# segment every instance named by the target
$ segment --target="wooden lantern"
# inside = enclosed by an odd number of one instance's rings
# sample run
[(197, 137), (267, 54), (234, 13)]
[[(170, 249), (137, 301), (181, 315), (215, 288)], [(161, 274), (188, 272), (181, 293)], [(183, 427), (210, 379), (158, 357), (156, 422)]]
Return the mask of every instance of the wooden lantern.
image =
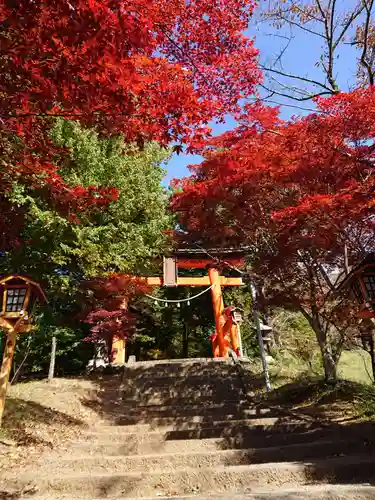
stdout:
[(31, 314), (37, 301), (47, 302), (47, 299), (41, 286), (36, 282), (25, 276), (19, 275), (11, 275), (0, 279), (0, 327), (4, 329), (5, 333), (5, 345), (2, 364), (0, 374), (0, 426), (4, 410), (5, 400), (16, 344), (17, 334), (30, 331), (31, 327)]
[(339, 283), (336, 287), (337, 294), (342, 295), (346, 294), (358, 305), (358, 309), (356, 316), (360, 318), (375, 318), (375, 253), (370, 253), (366, 258), (350, 271)]

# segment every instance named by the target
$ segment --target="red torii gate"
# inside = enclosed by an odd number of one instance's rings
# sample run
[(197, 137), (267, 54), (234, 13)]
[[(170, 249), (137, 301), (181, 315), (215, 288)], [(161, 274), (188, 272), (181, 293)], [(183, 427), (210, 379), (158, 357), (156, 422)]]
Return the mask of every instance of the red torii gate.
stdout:
[[(243, 265), (245, 259), (242, 251), (230, 249), (213, 249), (209, 250), (199, 249), (178, 249), (169, 257), (164, 257), (164, 270), (163, 277), (143, 277), (149, 286), (167, 286), (171, 287), (180, 286), (211, 286), (211, 292), (216, 329), (216, 333), (212, 337), (213, 357), (228, 357), (230, 348), (238, 354), (239, 347), (238, 326), (232, 321), (231, 308), (225, 309), (222, 292), (222, 286), (242, 286), (243, 282), (241, 277), (225, 277), (220, 274), (220, 268), (227, 267), (231, 268)], [(124, 337), (115, 336), (112, 343), (112, 364), (125, 364), (126, 342)], [(207, 269), (209, 275), (201, 277), (178, 277), (178, 269)]]

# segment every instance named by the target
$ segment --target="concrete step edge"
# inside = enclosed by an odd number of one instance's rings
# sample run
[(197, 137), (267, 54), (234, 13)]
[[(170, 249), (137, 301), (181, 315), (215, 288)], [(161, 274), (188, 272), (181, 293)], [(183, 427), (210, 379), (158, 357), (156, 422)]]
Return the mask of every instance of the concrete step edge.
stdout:
[[(193, 402), (187, 402), (183, 404), (175, 404), (177, 403), (165, 404), (152, 403), (150, 404), (138, 404), (134, 401), (127, 403), (133, 407), (131, 408), (135, 411), (142, 409), (165, 411), (171, 410), (202, 409), (207, 409), (211, 410), (230, 408), (235, 408), (244, 409), (247, 411), (257, 411), (259, 410), (246, 400), (222, 400), (222, 402), (217, 402), (213, 404), (205, 404), (199, 401)], [(120, 405), (129, 406), (119, 399), (116, 403)], [(272, 411), (272, 409), (266, 408), (261, 408), (261, 410), (268, 412)]]
[[(117, 425), (124, 426), (136, 426), (142, 424), (149, 424), (154, 427), (164, 428), (171, 425), (174, 425), (174, 431), (179, 430), (178, 427), (185, 424), (189, 420), (193, 418), (197, 424), (208, 422), (210, 417), (215, 415), (212, 413), (203, 413), (199, 414), (191, 414), (185, 417), (182, 415), (167, 415), (162, 416), (154, 415), (134, 416), (120, 417), (114, 416)], [(250, 430), (253, 426), (260, 428), (266, 426), (273, 426), (278, 425), (279, 417), (258, 417), (254, 416), (252, 420), (253, 422), (249, 427)], [(238, 413), (221, 414), (227, 418), (228, 423), (238, 420), (245, 417), (246, 420), (250, 420), (250, 414)], [(296, 424), (298, 422), (292, 422)]]
[[(188, 467), (167, 472), (171, 475), (192, 474), (208, 472), (212, 473), (224, 471), (234, 473), (257, 471), (261, 469), (264, 471), (276, 469), (280, 471), (284, 469), (289, 471), (302, 472), (307, 468), (312, 466), (317, 467), (328, 466), (335, 467), (355, 465), (355, 466), (375, 464), (375, 456), (371, 457), (362, 454), (342, 457), (333, 457), (311, 461), (297, 462), (271, 462), (260, 464), (238, 465), (230, 466), (222, 465), (218, 465), (214, 467), (197, 468)], [(154, 470), (149, 472), (118, 472), (114, 473), (105, 471), (85, 473), (68, 473), (54, 474), (53, 477), (57, 479), (69, 480), (80, 479), (89, 475), (90, 479), (110, 478), (114, 479), (127, 478), (142, 478), (146, 477), (159, 476), (166, 472), (163, 470)], [(11, 481), (23, 477), (23, 479), (31, 479), (35, 480), (35, 472), (27, 472), (22, 475), (18, 473), (15, 475), (11, 473), (7, 474), (7, 480)]]
[[(249, 431), (254, 432), (272, 432), (276, 434), (287, 432), (297, 434), (322, 429), (319, 424), (313, 425), (304, 425), (297, 421), (291, 421), (287, 423), (277, 423), (277, 417), (262, 417), (244, 420), (236, 418), (239, 415), (228, 415), (228, 417), (234, 417), (225, 421), (226, 425), (222, 424), (215, 425), (209, 421), (203, 420), (201, 416), (195, 416), (196, 420), (192, 422), (178, 422), (175, 417), (150, 418), (148, 422), (142, 422), (134, 424), (126, 423), (119, 425), (114, 425), (112, 430), (85, 432), (81, 436), (91, 438), (97, 438), (102, 442), (106, 440), (113, 442), (113, 435), (117, 433), (119, 439), (132, 436), (140, 432), (144, 435), (156, 435), (154, 434), (166, 435), (172, 433), (197, 432), (205, 432), (228, 429), (232, 430), (244, 428)], [(195, 439), (193, 437), (184, 439)]]
[[(83, 454), (82, 456), (68, 457), (57, 457), (53, 460), (60, 460), (66, 462), (75, 462), (81, 460), (96, 460), (101, 459), (113, 461), (131, 459), (131, 460), (153, 458), (166, 458), (170, 457), (209, 456), (219, 455), (226, 456), (239, 456), (257, 452), (271, 453), (280, 449), (280, 446), (271, 446), (269, 447), (259, 447), (239, 449), (221, 449), (209, 451), (190, 451), (178, 453), (174, 452), (168, 452), (144, 454), (126, 455), (102, 455), (99, 457), (95, 455)], [(302, 443), (295, 443), (282, 446), (283, 450), (304, 448), (308, 447), (315, 448), (324, 447), (330, 445), (351, 444), (355, 445), (358, 444), (358, 440), (345, 440), (341, 438), (336, 440), (318, 440)], [(372, 444), (375, 448), (375, 443)], [(375, 455), (373, 459), (375, 462)]]
[[(256, 410), (259, 408), (252, 404), (246, 399), (229, 399), (219, 398), (215, 401), (212, 401), (212, 396), (208, 396), (194, 401), (191, 397), (181, 398), (181, 399), (172, 397), (170, 403), (165, 401), (148, 403), (144, 400), (128, 399), (118, 398), (117, 402), (126, 407), (131, 406), (136, 409), (145, 408), (150, 409), (154, 407), (157, 408), (171, 408), (200, 407), (207, 402), (213, 402), (210, 406), (205, 407), (220, 407), (240, 405), (241, 407), (245, 407)], [(261, 410), (268, 411), (273, 411), (269, 408), (260, 408)]]
[[(132, 435), (138, 431), (144, 430), (149, 427), (153, 428), (143, 434), (164, 434), (171, 431), (177, 432), (180, 431), (208, 430), (220, 427), (226, 427), (229, 423), (231, 428), (246, 426), (250, 429), (259, 430), (264, 430), (264, 425), (253, 424), (259, 420), (266, 420), (260, 416), (260, 419), (240, 419), (222, 420), (198, 421), (184, 422), (182, 430), (178, 428), (178, 422), (172, 425), (160, 426), (156, 429), (153, 423), (143, 423), (132, 425), (103, 425), (91, 430), (85, 431), (84, 435), (89, 437), (92, 436), (109, 436), (115, 433), (121, 433), (121, 435)], [(301, 420), (295, 420), (291, 419), (287, 422), (276, 425), (282, 426), (284, 431), (284, 427), (299, 428), (303, 433), (307, 429), (324, 429), (317, 423), (301, 423)], [(189, 420), (193, 418), (189, 416)], [(276, 427), (273, 424), (272, 428)]]
[[(238, 373), (234, 369), (224, 371), (216, 369), (217, 370), (203, 370), (199, 373), (189, 373), (170, 371), (172, 372), (165, 372), (158, 375), (154, 372), (133, 373), (129, 374), (135, 379), (132, 379), (133, 385), (141, 381), (153, 381), (158, 382), (163, 380), (172, 379), (179, 382), (189, 382), (189, 380), (194, 380), (200, 379), (203, 381), (211, 380), (215, 382), (215, 384), (220, 385), (220, 380), (218, 380), (218, 376), (222, 376), (225, 374), (226, 379), (225, 380), (227, 384), (230, 376), (235, 380), (239, 379)], [(126, 386), (129, 382), (118, 382), (119, 384)], [(246, 375), (247, 378), (254, 379), (251, 375)]]
[[(255, 500), (281, 499), (286, 495), (286, 500), (292, 495), (296, 495), (295, 498), (309, 498), (305, 495), (316, 494), (330, 494), (334, 493), (339, 494), (353, 493), (360, 494), (365, 494), (372, 495), (367, 498), (375, 498), (375, 487), (370, 485), (365, 484), (351, 485), (339, 484), (331, 485), (333, 484), (321, 483), (323, 484), (302, 486), (295, 488), (253, 488), (249, 491), (228, 493), (218, 493), (214, 495), (203, 494), (199, 495), (163, 496), (152, 496), (142, 497), (142, 500), (188, 500), (192, 499), (203, 500), (211, 500), (215, 499), (230, 500)], [(51, 500), (51, 496), (36, 496), (32, 495), (32, 500)], [(71, 500), (71, 495), (62, 495), (54, 498), (61, 500)], [(109, 497), (94, 497), (89, 496), (90, 500), (105, 500)], [(123, 497), (111, 497), (111, 500), (123, 500)], [(127, 497), (127, 500), (139, 500), (139, 497)]]

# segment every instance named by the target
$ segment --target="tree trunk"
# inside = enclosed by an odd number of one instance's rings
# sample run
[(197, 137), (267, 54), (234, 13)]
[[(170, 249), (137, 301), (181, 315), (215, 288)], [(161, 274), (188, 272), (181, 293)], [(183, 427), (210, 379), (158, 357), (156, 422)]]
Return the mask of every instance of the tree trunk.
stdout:
[(374, 340), (373, 333), (370, 338), (370, 353), (372, 369), (373, 379), (373, 383), (375, 383), (375, 361), (374, 344)]
[(359, 330), (361, 338), (362, 344), (364, 350), (369, 353), (371, 360), (372, 372), (373, 378), (373, 382), (375, 385), (375, 363), (374, 340), (374, 325), (371, 319), (363, 319), (359, 325)]
[(337, 380), (337, 362), (332, 354), (331, 346), (330, 346), (325, 337), (324, 333), (320, 330), (319, 332), (316, 331), (317, 338), (321, 352), (323, 364), (325, 381), (328, 383), (335, 383)]
[(182, 353), (182, 358), (184, 358), (184, 359), (188, 358), (188, 338), (189, 336), (188, 325), (185, 324), (183, 330), (183, 334)]
[(322, 326), (319, 315), (316, 311), (312, 310), (312, 314), (307, 313), (302, 307), (300, 310), (308, 321), (311, 327), (315, 333), (320, 349), (323, 363), (325, 381), (328, 383), (335, 383), (337, 380), (337, 366), (338, 356), (334, 356), (332, 352), (332, 348), (330, 344), (327, 340), (327, 335)]

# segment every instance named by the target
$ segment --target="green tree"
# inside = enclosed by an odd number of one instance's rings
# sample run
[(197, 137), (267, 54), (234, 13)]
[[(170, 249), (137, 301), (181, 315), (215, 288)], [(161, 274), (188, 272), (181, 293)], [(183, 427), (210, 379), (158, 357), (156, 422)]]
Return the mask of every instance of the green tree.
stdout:
[(56, 144), (70, 150), (70, 156), (59, 159), (61, 175), (72, 185), (113, 187), (118, 190), (118, 199), (101, 212), (83, 224), (76, 224), (73, 228), (75, 238), (72, 243), (63, 247), (64, 255), (79, 261), (81, 269), (88, 275), (94, 276), (110, 272), (127, 272), (145, 268), (152, 259), (163, 252), (167, 240), (165, 230), (171, 223), (167, 210), (168, 197), (167, 191), (160, 185), (165, 173), (161, 165), (169, 157), (169, 152), (155, 143), (147, 144), (141, 151), (134, 145), (125, 145), (121, 137), (101, 139), (96, 132), (82, 128), (78, 123), (59, 119), (51, 133)]
[(14, 206), (26, 212), (26, 221), (22, 236), (29, 243), (6, 255), (9, 267), (31, 272), (34, 277), (52, 274), (57, 267), (81, 274), (85, 277), (103, 275), (114, 272), (132, 272), (138, 268), (143, 268), (156, 256), (162, 253), (166, 242), (165, 228), (171, 223), (167, 211), (168, 193), (160, 184), (165, 172), (160, 165), (168, 158), (168, 151), (154, 143), (147, 144), (142, 151), (131, 145), (125, 145), (121, 137), (100, 138), (95, 131), (82, 128), (78, 123), (61, 119), (57, 121), (51, 132), (55, 144), (66, 150), (56, 152), (55, 161), (59, 167), (59, 173), (70, 186), (89, 186), (114, 187), (118, 193), (118, 198), (100, 211), (88, 212), (78, 220), (63, 216), (56, 211), (55, 207), (48, 204), (40, 192), (28, 190), (15, 181), (11, 197)]
[(56, 121), (50, 133), (57, 147), (54, 159), (60, 174), (69, 186), (91, 186), (114, 187), (119, 197), (99, 211), (87, 212), (78, 220), (60, 214), (55, 207), (47, 202), (41, 191), (26, 188), (13, 179), (13, 188), (10, 197), (14, 210), (22, 211), (26, 218), (21, 237), (28, 243), (1, 255), (0, 260), (0, 274), (15, 272), (28, 274), (44, 283), (50, 302), (50, 310), (42, 316), (40, 329), (30, 339), (24, 337), (19, 344), (16, 360), (16, 366), (27, 356), (24, 365), (26, 371), (45, 371), (48, 364), (49, 347), (52, 336), (56, 336), (58, 340), (57, 371), (76, 369), (84, 363), (80, 341), (87, 335), (88, 327), (82, 323), (80, 313), (85, 300), (79, 292), (82, 281), (95, 276), (104, 276), (114, 273), (131, 273), (142, 272), (148, 267), (152, 267), (155, 258), (164, 253), (167, 242), (166, 229), (172, 224), (168, 209), (168, 192), (160, 185), (165, 172), (161, 165), (168, 158), (169, 152), (155, 143), (146, 144), (142, 150), (131, 144), (126, 145), (120, 137), (101, 138), (94, 130), (84, 129), (78, 123), (61, 119)]
[[(210, 343), (207, 336), (215, 329), (210, 292), (206, 293), (188, 303), (186, 299), (197, 294), (202, 289), (194, 287), (180, 287), (176, 288), (168, 288), (154, 289), (153, 295), (164, 301), (154, 303), (152, 299), (141, 297), (130, 306), (137, 319), (136, 332), (132, 340), (131, 353), (136, 355), (138, 360), (150, 357), (173, 358), (206, 357), (211, 355)], [(181, 300), (179, 307), (178, 302), (165, 304), (164, 300)]]

